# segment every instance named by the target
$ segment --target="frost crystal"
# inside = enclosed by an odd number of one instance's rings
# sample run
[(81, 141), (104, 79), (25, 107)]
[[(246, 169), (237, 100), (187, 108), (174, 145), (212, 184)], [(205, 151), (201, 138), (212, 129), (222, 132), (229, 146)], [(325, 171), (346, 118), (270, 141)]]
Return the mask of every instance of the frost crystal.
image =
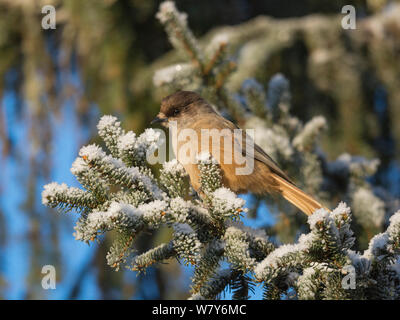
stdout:
[(310, 217), (309, 215), (308, 221), (309, 225), (310, 225), (311, 229), (315, 228), (317, 223), (323, 221), (327, 220), (330, 218), (330, 214), (327, 210), (323, 209), (319, 209), (313, 213)]
[[(163, 136), (159, 130), (147, 129), (138, 136), (133, 131), (125, 132), (117, 118), (112, 116), (103, 116), (96, 127), (106, 149), (93, 144), (82, 148), (70, 169), (83, 188), (71, 188), (63, 184), (51, 183), (44, 187), (41, 201), (50, 208), (57, 208), (64, 212), (75, 210), (80, 216), (75, 225), (75, 238), (87, 242), (93, 241), (104, 233), (113, 230), (112, 243), (106, 257), (108, 265), (118, 271), (122, 265), (136, 272), (143, 272), (148, 268), (175, 258), (194, 268), (191, 286), (191, 299), (216, 299), (229, 286), (235, 299), (247, 299), (257, 281), (263, 284), (265, 299), (377, 299), (400, 299), (400, 210), (389, 219), (389, 227), (384, 231), (385, 220), (390, 214), (390, 203), (396, 203), (389, 191), (373, 188), (367, 177), (375, 173), (379, 164), (378, 160), (344, 154), (331, 163), (317, 144), (326, 126), (326, 120), (319, 115), (305, 124), (290, 113), (290, 84), (283, 74), (272, 75), (266, 92), (264, 82), (258, 82), (254, 77), (267, 59), (266, 51), (271, 50), (271, 39), (260, 37), (247, 42), (238, 50), (238, 45), (246, 36), (246, 28), (227, 27), (207, 43), (200, 45), (188, 26), (186, 14), (178, 11), (173, 1), (164, 1), (160, 6), (157, 15), (179, 57), (173, 58), (174, 63), (154, 72), (153, 81), (160, 92), (173, 92), (179, 89), (195, 91), (208, 100), (217, 110), (245, 128), (255, 129), (255, 142), (263, 149), (305, 190), (333, 210), (320, 209), (308, 218), (310, 232), (301, 234), (296, 243), (280, 243), (305, 231), (304, 219), (297, 219), (297, 210), (279, 197), (275, 197), (271, 206), (264, 196), (251, 198), (251, 217), (259, 214), (260, 203), (267, 203), (269, 212), (280, 219), (274, 225), (258, 230), (245, 226), (240, 220), (246, 211), (244, 200), (223, 185), (223, 172), (218, 162), (208, 153), (198, 155), (199, 182), (200, 186), (196, 195), (190, 191), (190, 183), (184, 168), (175, 160), (164, 163), (158, 175), (155, 167), (150, 166), (149, 156), (161, 145)], [(144, 233), (152, 233), (149, 251), (136, 252), (135, 242)], [(333, 203), (327, 200), (345, 198), (354, 211), (354, 224), (361, 235), (356, 243), (352, 230), (352, 210), (342, 201), (335, 209)], [(345, 289), (341, 282), (352, 269), (356, 274), (356, 290)], [(363, 254), (354, 251), (367, 244), (366, 239), (375, 232), (382, 232), (372, 238)], [(154, 239), (166, 241), (153, 246)], [(271, 238), (267, 237), (266, 232), (274, 232)]]
[(386, 233), (382, 233), (375, 235), (370, 241), (369, 248), (365, 251), (364, 256), (365, 257), (369, 259), (374, 259), (374, 257), (379, 257), (385, 248), (387, 244), (388, 240), (388, 234)]
[[(258, 118), (252, 118), (247, 121), (246, 128), (254, 128), (254, 141), (268, 154), (274, 159), (278, 159), (281, 157), (288, 159), (293, 156), (294, 151), (289, 139), (285, 132), (279, 132), (279, 130), (275, 130), (266, 127), (262, 120)], [(249, 133), (251, 136), (252, 134), (250, 131)]]
[(126, 151), (130, 152), (129, 151), (135, 148), (136, 140), (136, 135), (134, 132), (130, 131), (124, 135), (120, 136), (118, 140), (118, 147), (121, 152)]
[(305, 151), (308, 148), (312, 148), (316, 138), (321, 134), (319, 133), (327, 127), (325, 118), (321, 116), (315, 117), (307, 123), (302, 131), (295, 137), (293, 141), (293, 145), (301, 151)]
[(354, 194), (353, 199), (353, 203), (354, 213), (360, 223), (367, 227), (372, 225), (373, 226), (380, 227), (383, 223), (385, 212), (385, 207), (384, 202), (374, 195), (371, 190), (364, 188), (359, 188)]
[(116, 117), (108, 115), (104, 115), (100, 120), (97, 126), (97, 128), (100, 132), (114, 127), (119, 127), (120, 125), (120, 123)]
[(187, 75), (193, 72), (193, 67), (189, 64), (184, 64), (180, 63), (180, 64), (173, 65), (162, 69), (157, 70), (154, 74), (153, 78), (153, 82), (155, 86), (159, 87), (164, 85), (178, 82), (183, 85), (188, 84), (188, 80)]
[(196, 156), (196, 160), (199, 162), (202, 162), (206, 164), (211, 163), (216, 163), (216, 161), (211, 155), (209, 152), (201, 152)]
[(288, 245), (283, 245), (278, 248), (275, 250), (256, 267), (255, 271), (256, 275), (262, 273), (263, 270), (267, 267), (277, 267), (277, 265), (278, 259), (290, 253), (296, 252), (301, 248), (297, 245), (287, 244)]
[(54, 195), (58, 193), (62, 193), (67, 191), (68, 190), (68, 186), (65, 183), (61, 184), (61, 185), (55, 182), (53, 182), (44, 186), (44, 190), (42, 193), (42, 204), (47, 205), (48, 205)]
[(184, 174), (187, 172), (183, 169), (185, 168), (175, 159), (172, 160), (163, 164), (163, 168), (165, 171), (166, 172), (172, 174)]
[(171, 15), (178, 15), (182, 21), (182, 22), (186, 22), (187, 16), (186, 14), (179, 14), (177, 10), (173, 1), (164, 1), (160, 6), (159, 11), (156, 15), (157, 18), (163, 23), (167, 22), (170, 19)]
[(79, 156), (80, 156), (90, 162), (91, 161), (99, 160), (106, 157), (106, 153), (98, 146), (94, 144), (92, 144), (85, 147), (82, 147), (80, 151), (79, 152)]
[(86, 163), (82, 158), (78, 157), (73, 163), (71, 168), (70, 170), (72, 174), (77, 175), (78, 175), (83, 172), (87, 170), (88, 168), (87, 164)]
[(223, 187), (214, 191), (212, 195), (212, 205), (214, 210), (226, 216), (234, 215), (240, 213), (242, 210), (242, 206), (244, 206), (245, 202), (243, 199), (237, 197), (235, 193), (228, 189)]

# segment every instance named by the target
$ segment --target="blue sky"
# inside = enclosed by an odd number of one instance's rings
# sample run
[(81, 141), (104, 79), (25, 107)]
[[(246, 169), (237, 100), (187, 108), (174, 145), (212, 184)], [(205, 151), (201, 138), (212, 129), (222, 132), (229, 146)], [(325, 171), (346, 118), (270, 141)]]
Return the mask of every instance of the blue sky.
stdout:
[[(8, 285), (5, 299), (23, 299), (26, 293), (26, 279), (29, 269), (30, 244), (26, 238), (29, 222), (27, 216), (20, 207), (26, 195), (25, 179), (30, 170), (28, 159), (30, 148), (27, 128), (26, 117), (16, 117), (16, 98), (11, 91), (5, 93), (2, 103), (4, 109), (9, 135), (13, 141), (17, 152), (22, 157), (10, 157), (1, 159), (0, 184), (1, 191), (0, 206), (5, 213), (8, 244), (0, 252), (0, 259), (4, 260), (0, 265), (0, 271), (5, 277)], [(43, 185), (52, 181), (63, 182), (71, 186), (80, 186), (70, 172), (71, 165), (78, 153), (79, 148), (88, 141), (93, 133), (87, 128), (83, 128), (77, 121), (75, 114), (74, 104), (71, 100), (62, 108), (62, 116), (58, 118), (52, 118), (53, 134), (51, 160), (53, 164), (50, 181), (41, 181), (36, 194), (39, 210), (44, 210), (41, 204), (40, 195)], [(57, 285), (56, 290), (47, 290), (43, 296), (48, 299), (65, 299), (71, 290), (71, 286), (82, 266), (92, 259), (95, 249), (73, 238), (73, 225), (77, 217), (74, 213), (64, 214), (62, 222), (60, 241), (62, 252), (63, 278)], [(82, 290), (79, 299), (100, 299), (98, 292), (95, 274), (89, 273), (83, 280)], [(276, 223), (265, 206), (260, 206), (257, 220), (243, 218), (243, 222), (247, 225), (256, 228)], [(394, 162), (387, 173), (389, 181), (392, 181), (394, 193), (399, 193), (399, 174), (398, 163)], [(192, 267), (184, 267), (185, 287), (189, 288), (189, 279), (193, 271)], [(262, 287), (258, 286), (252, 299), (260, 299), (262, 295)], [(49, 232), (49, 224), (43, 224), (40, 231), (45, 234)], [(93, 116), (97, 121), (100, 115), (94, 106)], [(155, 288), (148, 286), (148, 293), (150, 297)], [(226, 292), (223, 298), (227, 299), (231, 298), (231, 293)], [(252, 201), (249, 196), (242, 196), (248, 202)], [(43, 261), (43, 265), (55, 263), (51, 261)], [(144, 298), (139, 295), (133, 298)]]
[[(11, 92), (4, 96), (2, 103), (5, 107), (5, 116), (9, 130), (9, 135), (12, 137), (17, 153), (21, 155), (17, 163), (16, 157), (10, 157), (2, 159), (4, 168), (1, 173), (1, 185), (2, 189), (0, 204), (6, 216), (6, 227), (8, 231), (8, 242), (1, 255), (5, 259), (0, 269), (7, 282), (6, 299), (24, 299), (26, 292), (26, 279), (30, 266), (29, 256), (31, 248), (26, 238), (26, 234), (29, 227), (29, 221), (20, 206), (25, 198), (25, 178), (30, 170), (28, 161), (29, 151), (27, 125), (23, 117), (16, 117), (16, 98)], [(71, 165), (78, 153), (81, 143), (86, 143), (92, 134), (77, 122), (73, 103), (68, 103), (62, 110), (62, 117), (52, 119), (53, 131), (51, 158), (53, 165), (51, 173), (51, 180), (59, 183), (64, 182), (68, 185), (78, 187), (78, 183), (70, 172)], [(55, 290), (48, 290), (43, 294), (45, 299), (66, 299), (71, 289), (71, 284), (82, 266), (91, 259), (95, 251), (93, 247), (75, 240), (73, 236), (73, 224), (78, 216), (73, 213), (66, 213), (62, 223), (60, 241), (60, 246), (62, 250), (63, 277), (61, 282), (58, 282)], [(99, 299), (95, 274), (88, 274), (84, 279), (79, 299)], [(266, 212), (266, 208), (260, 207), (263, 213), (259, 215), (260, 219), (243, 219), (246, 225), (257, 227), (274, 222)], [(192, 267), (183, 267), (186, 285), (189, 289), (189, 279), (193, 271)], [(256, 294), (253, 298), (260, 299), (262, 292), (261, 287), (256, 287)], [(40, 194), (42, 189), (42, 185), (38, 186), (37, 199), (38, 205), (41, 206)], [(48, 233), (49, 225), (42, 225), (41, 232)], [(227, 299), (231, 298), (231, 293), (227, 292), (223, 298)], [(43, 261), (43, 265), (55, 263), (51, 261)], [(243, 196), (247, 201), (251, 201), (249, 197)], [(51, 181), (39, 181), (45, 184)], [(149, 288), (149, 295), (154, 288)], [(101, 116), (95, 112), (97, 119)]]
[[(18, 157), (13, 156), (2, 159), (2, 169), (0, 174), (2, 191), (0, 201), (0, 205), (5, 214), (8, 239), (1, 255), (4, 259), (1, 271), (7, 282), (5, 299), (23, 299), (26, 293), (26, 278), (29, 268), (30, 246), (26, 236), (29, 225), (29, 219), (20, 207), (26, 196), (25, 179), (30, 170), (28, 159), (31, 146), (27, 145), (28, 137), (28, 126), (25, 117), (16, 117), (16, 98), (12, 92), (7, 92), (3, 98), (4, 114), (9, 132), (8, 133), (12, 140)], [(54, 181), (64, 182), (72, 186), (79, 186), (69, 170), (72, 162), (75, 158), (79, 149), (78, 142), (89, 138), (89, 133), (77, 123), (72, 103), (63, 108), (62, 115), (59, 119), (53, 118), (54, 139), (52, 143), (51, 159), (54, 165), (51, 174)], [(75, 241), (72, 235), (72, 226), (76, 217), (72, 213), (63, 221), (71, 223), (65, 223), (61, 229), (60, 245), (63, 249), (63, 263), (64, 267), (63, 281), (57, 284), (57, 290), (47, 290), (44, 296), (48, 298), (63, 299), (69, 291), (68, 283), (72, 282), (81, 265), (90, 259), (94, 250), (84, 243)], [(94, 277), (88, 277), (83, 287), (82, 298), (97, 299)], [(40, 196), (42, 186), (38, 186), (37, 199), (38, 206), (42, 206)], [(42, 225), (41, 233), (46, 233), (49, 225)], [(54, 263), (51, 261), (43, 261), (43, 265)], [(38, 180), (47, 184), (49, 181)]]

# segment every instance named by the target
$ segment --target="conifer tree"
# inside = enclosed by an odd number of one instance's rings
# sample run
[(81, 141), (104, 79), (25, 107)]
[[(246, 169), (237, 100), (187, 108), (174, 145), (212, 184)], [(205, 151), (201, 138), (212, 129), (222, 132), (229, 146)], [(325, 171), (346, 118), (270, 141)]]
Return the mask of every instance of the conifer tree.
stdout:
[[(98, 132), (107, 150), (97, 145), (84, 146), (70, 169), (83, 188), (71, 188), (64, 184), (52, 183), (45, 186), (42, 196), (45, 205), (66, 211), (75, 210), (81, 215), (75, 226), (75, 239), (89, 243), (105, 233), (115, 230), (118, 234), (107, 255), (108, 264), (117, 270), (124, 266), (136, 272), (143, 272), (150, 266), (175, 258), (194, 267), (190, 299), (215, 299), (229, 286), (234, 291), (233, 299), (246, 299), (251, 296), (254, 286), (261, 283), (264, 287), (264, 298), (269, 299), (400, 299), (400, 211), (390, 212), (393, 199), (387, 191), (375, 189), (366, 179), (376, 171), (379, 161), (344, 154), (334, 161), (329, 161), (319, 146), (319, 138), (328, 124), (322, 116), (316, 116), (304, 124), (290, 113), (290, 84), (281, 73), (272, 77), (266, 87), (254, 79), (245, 79), (239, 91), (231, 92), (227, 83), (234, 73), (236, 64), (233, 57), (228, 56), (229, 34), (220, 34), (204, 48), (200, 47), (188, 26), (186, 14), (179, 12), (171, 0), (161, 4), (157, 17), (164, 26), (172, 44), (183, 53), (183, 62), (157, 71), (154, 76), (154, 84), (166, 93), (178, 89), (188, 89), (198, 92), (213, 104), (220, 112), (245, 128), (256, 128), (254, 140), (300, 182), (300, 186), (334, 208), (331, 212), (321, 208), (308, 218), (307, 226), (301, 223), (303, 218), (296, 209), (277, 199), (268, 207), (272, 213), (280, 214), (280, 221), (289, 221), (289, 233), (297, 235), (292, 243), (281, 244), (287, 238), (278, 225), (269, 235), (262, 229), (255, 229), (245, 226), (241, 220), (244, 215), (253, 213), (263, 199), (255, 198), (253, 208), (222, 184), (219, 164), (207, 153), (198, 156), (202, 196), (195, 196), (188, 186), (187, 177), (182, 166), (174, 159), (164, 163), (158, 175), (154, 174), (147, 160), (164, 142), (161, 133), (150, 128), (140, 135), (123, 130), (118, 119), (112, 116), (103, 116), (98, 125)], [(134, 251), (134, 243), (140, 233), (155, 232), (163, 226), (171, 230), (170, 240), (144, 252)], [(368, 241), (367, 233), (378, 233)], [(361, 252), (363, 242), (368, 243), (368, 248)]]

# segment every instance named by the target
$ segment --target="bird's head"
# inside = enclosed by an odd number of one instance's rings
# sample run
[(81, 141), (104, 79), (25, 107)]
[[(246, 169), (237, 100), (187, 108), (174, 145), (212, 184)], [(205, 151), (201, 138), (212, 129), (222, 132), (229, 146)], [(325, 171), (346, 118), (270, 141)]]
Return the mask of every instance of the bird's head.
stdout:
[(178, 122), (187, 121), (194, 118), (199, 115), (209, 112), (214, 112), (212, 108), (201, 96), (194, 92), (188, 91), (178, 91), (162, 99), (160, 110), (155, 119), (150, 123), (153, 124), (158, 123), (165, 127), (168, 127), (168, 122), (174, 121)]

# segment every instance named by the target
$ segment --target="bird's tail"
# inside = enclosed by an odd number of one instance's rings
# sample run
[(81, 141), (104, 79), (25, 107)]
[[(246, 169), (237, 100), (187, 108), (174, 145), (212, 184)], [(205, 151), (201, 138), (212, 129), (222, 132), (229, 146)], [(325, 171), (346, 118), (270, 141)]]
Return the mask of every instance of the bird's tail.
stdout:
[(276, 182), (278, 183), (279, 189), (283, 197), (302, 211), (307, 215), (311, 215), (318, 209), (323, 208), (329, 211), (331, 211), (325, 207), (313, 198), (307, 194), (285, 179), (274, 173), (272, 175)]

